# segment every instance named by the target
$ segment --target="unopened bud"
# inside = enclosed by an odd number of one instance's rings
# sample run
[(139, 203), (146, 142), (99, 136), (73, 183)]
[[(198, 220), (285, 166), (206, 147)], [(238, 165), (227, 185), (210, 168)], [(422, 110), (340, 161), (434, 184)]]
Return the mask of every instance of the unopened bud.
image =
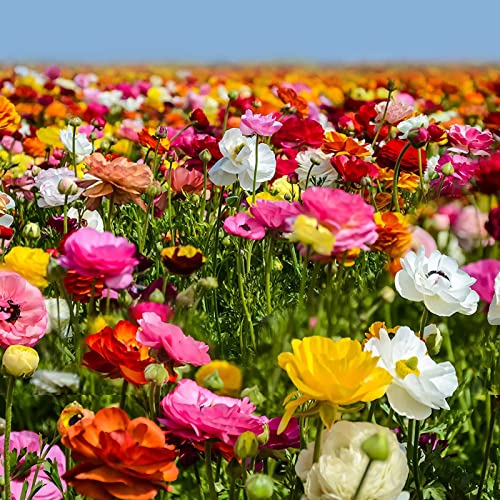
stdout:
[(387, 437), (385, 433), (376, 433), (364, 441), (361, 446), (362, 450), (367, 454), (370, 460), (376, 460), (383, 461), (387, 460), (390, 454), (389, 443)]
[(313, 154), (310, 158), (311, 165), (312, 164), (318, 166), (321, 164), (321, 157), (320, 159), (317, 155)]
[(60, 194), (68, 196), (72, 196), (77, 194), (79, 189), (72, 177), (64, 177), (59, 181), (58, 186), (58, 190)]
[(208, 277), (204, 278), (201, 278), (199, 281), (200, 286), (207, 289), (217, 289), (218, 287), (218, 282), (217, 278), (213, 277)]
[(249, 431), (244, 431), (238, 438), (234, 446), (234, 452), (236, 456), (240, 459), (244, 461), (248, 458), (253, 458), (258, 454), (259, 444), (257, 440), (257, 436), (253, 432)]
[(98, 137), (97, 133), (93, 131), (93, 132), (90, 133), (89, 136), (90, 141), (94, 141), (98, 139)]
[(147, 381), (152, 382), (159, 385), (163, 384), (168, 379), (169, 375), (167, 369), (161, 364), (157, 363), (153, 363), (149, 365), (144, 369), (144, 375)]
[(394, 80), (393, 79), (389, 79), (388, 83), (387, 88), (390, 92), (393, 92), (397, 88)]
[(296, 172), (292, 172), (288, 174), (287, 179), (290, 184), (298, 184), (299, 180), (299, 177), (297, 173)]
[(160, 303), (160, 304), (165, 302), (165, 298), (164, 295), (160, 289), (156, 289), (150, 294), (149, 299), (149, 301), (152, 302), (156, 303)]
[(31, 377), (38, 367), (39, 361), (39, 357), (37, 351), (30, 347), (19, 345), (10, 345), (5, 351), (2, 358), (2, 367), (5, 373), (10, 376), (24, 378)]
[(239, 479), (242, 475), (244, 471), (244, 467), (234, 458), (227, 464), (226, 469), (226, 474), (231, 478), (234, 480)]
[(265, 474), (258, 473), (253, 475), (248, 478), (245, 484), (245, 490), (247, 494), (249, 500), (265, 500), (270, 499), (273, 495), (274, 487), (272, 478)]
[(33, 222), (28, 222), (24, 227), (22, 233), (22, 235), (26, 238), (30, 240), (35, 240), (39, 238), (41, 233), (40, 228), (38, 224)]
[(58, 264), (57, 260), (51, 257), (48, 264), (47, 271), (46, 275), (49, 282), (57, 282), (63, 279), (67, 273), (67, 269), (63, 267)]
[(156, 131), (156, 136), (161, 139), (163, 139), (167, 137), (168, 130), (166, 126), (159, 126)]
[(151, 184), (146, 188), (146, 195), (150, 197), (150, 198), (154, 198), (160, 194), (162, 190), (160, 185), (156, 182), (155, 182)]
[(278, 257), (276, 257), (273, 259), (272, 266), (272, 270), (276, 272), (279, 272), (283, 270), (283, 265), (281, 261)]
[(228, 97), (230, 100), (234, 100), (237, 99), (239, 94), (238, 91), (234, 90), (230, 90), (229, 92), (228, 90)]
[(174, 151), (169, 151), (166, 156), (166, 158), (167, 162), (172, 163), (174, 163), (178, 161), (178, 156), (176, 152)]
[(215, 392), (220, 391), (224, 388), (224, 383), (222, 379), (219, 375), (218, 370), (215, 370), (203, 379), (203, 386), (208, 389)]
[(201, 151), (199, 155), (200, 160), (204, 163), (207, 164), (211, 161), (212, 157), (212, 156), (209, 150), (207, 149), (205, 149)]
[(82, 122), (82, 120), (78, 117), (74, 117), (70, 119), (68, 123), (69, 123), (70, 126), (75, 128), (81, 126)]
[(437, 355), (439, 353), (443, 340), (443, 338), (439, 329), (435, 324), (431, 324), (424, 327), (423, 338), (425, 339), (427, 348), (429, 352), (433, 355)]
[(258, 406), (262, 404), (265, 400), (266, 399), (259, 389), (255, 384), (254, 386), (247, 388), (243, 389), (240, 395), (241, 398), (246, 397), (248, 397), (251, 402), (256, 406)]
[(192, 285), (185, 290), (177, 294), (176, 301), (180, 306), (188, 307), (190, 307), (194, 304), (195, 298), (195, 287), (196, 286)]
[(446, 176), (451, 176), (453, 175), (455, 171), (453, 165), (452, 166), (451, 162), (446, 162), (441, 168), (441, 172)]
[(383, 301), (389, 304), (391, 304), (394, 300), (396, 296), (395, 292), (392, 288), (388, 286), (384, 286), (381, 291), (380, 295)]

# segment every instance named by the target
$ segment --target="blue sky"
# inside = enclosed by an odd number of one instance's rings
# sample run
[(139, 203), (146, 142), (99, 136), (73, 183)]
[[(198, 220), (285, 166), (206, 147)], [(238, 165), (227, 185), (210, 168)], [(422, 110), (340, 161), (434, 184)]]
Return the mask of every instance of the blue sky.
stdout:
[(346, 63), (398, 61), (422, 62), (431, 61), (500, 62), (500, 47), (498, 43), (498, 24), (500, 17), (500, 2), (496, 0), (477, 0), (466, 6), (460, 0), (381, 0), (252, 0), (248, 2), (221, 0), (149, 0), (137, 1), (87, 0), (76, 2), (65, 0), (31, 0), (27, 2), (7, 0), (2, 3), (2, 42), (0, 46), (0, 63), (35, 62), (54, 63), (58, 62), (119, 63), (133, 62), (230, 63), (266, 61)]

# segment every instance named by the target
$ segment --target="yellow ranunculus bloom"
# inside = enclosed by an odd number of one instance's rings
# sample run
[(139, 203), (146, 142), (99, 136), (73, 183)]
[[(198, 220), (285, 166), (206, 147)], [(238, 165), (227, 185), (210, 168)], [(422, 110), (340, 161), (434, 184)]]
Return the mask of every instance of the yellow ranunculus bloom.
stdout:
[(36, 134), (39, 140), (45, 144), (51, 147), (64, 147), (60, 139), (60, 129), (55, 126), (48, 126), (50, 127), (45, 127), (37, 130)]
[(4, 259), (4, 267), (20, 275), (33, 285), (43, 290), (48, 284), (46, 277), (50, 257), (48, 253), (41, 249), (18, 246), (11, 249)]
[(296, 339), (292, 340), (293, 353), (283, 352), (278, 357), (278, 365), (284, 369), (298, 390), (287, 397), (285, 401), (285, 413), (280, 425), (279, 433), (285, 428), (294, 412), (300, 405), (310, 401), (317, 402), (317, 410), (324, 424), (329, 427), (333, 424), (340, 406), (372, 401), (383, 396), (393, 377), (384, 369), (376, 366), (379, 358), (363, 351), (360, 342), (347, 338), (336, 341), (329, 338), (318, 336), (311, 336), (300, 340)]
[(208, 364), (203, 366), (196, 372), (195, 379), (198, 384), (205, 387), (204, 381), (217, 370), (218, 375), (224, 384), (222, 390), (214, 391), (221, 395), (226, 395), (233, 396), (238, 395), (241, 390), (242, 384), (242, 374), (240, 368), (233, 364), (223, 360), (213, 360)]
[(330, 255), (333, 250), (335, 238), (331, 232), (327, 228), (323, 226), (314, 218), (303, 215), (299, 215), (293, 224), (293, 231), (289, 237), (291, 241), (299, 242), (306, 246), (310, 246), (315, 253), (322, 255)]

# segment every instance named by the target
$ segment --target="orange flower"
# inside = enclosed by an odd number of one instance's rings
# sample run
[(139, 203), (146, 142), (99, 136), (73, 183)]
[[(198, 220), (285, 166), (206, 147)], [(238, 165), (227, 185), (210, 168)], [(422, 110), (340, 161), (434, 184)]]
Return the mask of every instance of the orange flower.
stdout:
[(7, 129), (13, 131), (17, 130), (18, 126), (20, 122), (21, 118), (16, 109), (14, 105), (5, 97), (0, 95), (0, 130)]
[(155, 134), (156, 132), (154, 128), (148, 128), (150, 129), (143, 128), (138, 134), (140, 144), (154, 150), (155, 150), (158, 145), (158, 154), (162, 155), (168, 150), (170, 146), (170, 142), (168, 138), (159, 139), (161, 140), (158, 144), (158, 138)]
[(339, 132), (330, 131), (325, 134), (322, 150), (326, 153), (333, 153), (336, 155), (351, 155), (359, 157), (369, 156), (371, 154), (367, 147), (358, 143), (357, 141)]
[(45, 144), (36, 137), (28, 137), (24, 139), (23, 147), (25, 152), (29, 155), (33, 157), (44, 157), (46, 148)]
[(92, 292), (92, 288), (94, 288), (94, 298), (96, 299), (102, 296), (102, 292), (104, 288), (104, 276), (95, 278), (81, 275), (72, 270), (68, 270), (63, 279), (64, 286), (66, 290), (75, 302), (88, 303)]
[(168, 247), (162, 250), (161, 255), (163, 263), (169, 272), (183, 276), (187, 276), (195, 272), (200, 269), (206, 260), (206, 259), (201, 250), (195, 248), (195, 247), (188, 245), (189, 246)]
[(399, 213), (386, 212), (384, 213), (376, 212), (374, 216), (375, 223), (377, 224), (378, 239), (371, 247), (372, 250), (377, 250), (386, 253), (389, 257), (393, 259), (398, 257), (402, 257), (411, 246), (412, 238), (409, 228), (404, 216)]
[[(419, 183), (420, 179), (419, 175), (415, 173), (400, 171), (398, 182), (398, 188), (407, 190), (412, 192), (415, 191)], [(378, 167), (379, 174), (378, 179), (379, 183), (385, 183), (386, 188), (392, 188), (394, 175), (394, 171), (389, 169), (385, 168)]]
[(93, 370), (105, 374), (111, 378), (123, 378), (134, 385), (143, 385), (148, 383), (144, 375), (144, 369), (154, 360), (149, 355), (149, 348), (139, 343), (136, 339), (137, 326), (127, 321), (123, 320), (118, 322), (115, 328), (107, 327), (97, 333), (88, 336), (86, 342), (90, 350), (83, 357), (84, 365)]
[(148, 500), (154, 498), (160, 489), (169, 490), (167, 482), (174, 481), (179, 474), (175, 462), (177, 452), (173, 446), (166, 444), (164, 433), (156, 423), (144, 417), (132, 419), (121, 409), (112, 407), (101, 409), (94, 415), (85, 416), (74, 424), (68, 427), (62, 438), (62, 444), (71, 450), (72, 458), (79, 464), (64, 474), (63, 479), (82, 495), (97, 500), (111, 500), (115, 499), (132, 500)]
[(150, 169), (147, 165), (134, 163), (123, 157), (117, 158), (109, 162), (99, 152), (86, 157), (84, 161), (89, 167), (87, 173), (96, 179), (79, 181), (78, 184), (86, 189), (82, 194), (88, 198), (86, 205), (89, 210), (96, 210), (100, 204), (102, 197), (107, 197), (117, 204), (126, 204), (130, 202), (136, 203), (141, 209), (146, 210), (146, 205), (141, 198), (141, 194), (144, 193), (153, 180), (153, 175)]
[(291, 107), (295, 108), (295, 112), (296, 116), (300, 118), (304, 118), (308, 116), (309, 112), (309, 107), (307, 101), (303, 97), (298, 95), (293, 89), (286, 87), (280, 87), (277, 92), (279, 98), (283, 102)]

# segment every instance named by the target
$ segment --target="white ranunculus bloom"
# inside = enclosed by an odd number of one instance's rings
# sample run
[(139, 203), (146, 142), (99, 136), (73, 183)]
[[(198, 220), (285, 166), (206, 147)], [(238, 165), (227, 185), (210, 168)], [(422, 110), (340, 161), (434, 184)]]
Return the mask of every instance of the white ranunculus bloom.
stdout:
[(500, 273), (495, 277), (494, 288), (494, 293), (491, 304), (490, 304), (487, 317), (488, 321), (491, 325), (500, 325)]
[(56, 371), (42, 370), (37, 370), (34, 374), (30, 381), (37, 389), (39, 393), (46, 394), (53, 394), (72, 393), (78, 390), (80, 380), (78, 374), (74, 373)]
[(69, 306), (65, 300), (56, 298), (45, 299), (45, 304), (48, 316), (47, 333), (55, 332), (62, 335), (64, 337), (68, 336), (69, 332), (70, 316)]
[(401, 261), (403, 269), (396, 274), (395, 283), (396, 289), (402, 297), (408, 300), (419, 302), (423, 301), (425, 305), (430, 312), (439, 316), (450, 316), (458, 312), (469, 316), (476, 312), (479, 300), (479, 296), (471, 287), (476, 280), (460, 269), (455, 260), (434, 250), (429, 257), (425, 256), (424, 247), (420, 247), (418, 254), (411, 250)]
[[(320, 149), (315, 149), (311, 148), (305, 151), (302, 151), (297, 154), (296, 159), (298, 166), (295, 172), (297, 173), (300, 187), (305, 190), (306, 181), (309, 175), (308, 188), (314, 185), (313, 179), (316, 179), (316, 182), (323, 187), (333, 187), (338, 177), (338, 174), (334, 167), (331, 165), (330, 160), (333, 154), (326, 154)], [(311, 160), (314, 160), (318, 164), (313, 164)]]
[[(38, 206), (44, 208), (49, 207), (62, 206), (65, 202), (65, 195), (60, 193), (58, 187), (60, 181), (65, 178), (75, 179), (75, 172), (65, 167), (63, 168), (50, 168), (46, 170), (42, 170), (35, 178), (35, 186), (38, 188), (40, 196), (37, 201)], [(67, 202), (71, 203), (80, 197), (80, 196), (84, 189), (79, 188), (76, 194), (68, 196)]]
[(401, 122), (397, 126), (397, 128), (402, 134), (398, 137), (402, 139), (407, 139), (410, 131), (416, 129), (423, 128), (427, 128), (429, 125), (429, 118), (425, 115), (420, 115), (410, 118)]
[(72, 207), (67, 212), (68, 217), (75, 219), (82, 225), (85, 225), (94, 229), (100, 232), (104, 232), (104, 225), (103, 220), (101, 216), (98, 211), (94, 210), (86, 210), (80, 215), (77, 209)]
[(459, 385), (454, 367), (450, 362), (435, 363), (429, 355), (425, 344), (409, 327), (401, 326), (391, 340), (384, 328), (379, 331), (380, 338), (371, 338), (366, 344), (364, 349), (371, 352), (376, 356), (380, 356), (377, 366), (384, 368), (393, 376), (393, 380), (386, 393), (390, 404), (394, 411), (400, 415), (419, 420), (425, 419), (431, 415), (432, 409), (450, 409), (445, 399), (451, 396)]
[(87, 138), (85, 134), (80, 133), (76, 133), (75, 140), (75, 151), (73, 151), (73, 127), (70, 125), (68, 125), (67, 129), (60, 131), (60, 137), (61, 141), (66, 148), (69, 152), (76, 155), (76, 162), (78, 163), (82, 161), (84, 157), (92, 153), (92, 144)]
[[(256, 158), (256, 144), (255, 137), (247, 137), (242, 134), (239, 128), (233, 128), (226, 131), (219, 144), (219, 148), (223, 156), (209, 171), (210, 180), (217, 186), (224, 186), (232, 184), (238, 179), (242, 188), (247, 191), (251, 191), (253, 188)], [(269, 180), (273, 177), (276, 169), (276, 159), (274, 154), (268, 145), (261, 143), (258, 146), (258, 159), (256, 183), (256, 188), (258, 188), (262, 182)]]
[(309, 500), (352, 500), (368, 462), (368, 458), (361, 447), (365, 440), (375, 434), (382, 433), (387, 437), (390, 453), (387, 461), (373, 461), (360, 493), (358, 500), (400, 500), (407, 498), (407, 494), (402, 492), (408, 475), (408, 467), (406, 457), (400, 446), (394, 433), (387, 428), (367, 422), (360, 422), (338, 421), (330, 429), (323, 432), (320, 457), (317, 463), (313, 464), (314, 443), (310, 443), (307, 449), (301, 451), (296, 464), (296, 472), (300, 479), (304, 482), (305, 498)]

